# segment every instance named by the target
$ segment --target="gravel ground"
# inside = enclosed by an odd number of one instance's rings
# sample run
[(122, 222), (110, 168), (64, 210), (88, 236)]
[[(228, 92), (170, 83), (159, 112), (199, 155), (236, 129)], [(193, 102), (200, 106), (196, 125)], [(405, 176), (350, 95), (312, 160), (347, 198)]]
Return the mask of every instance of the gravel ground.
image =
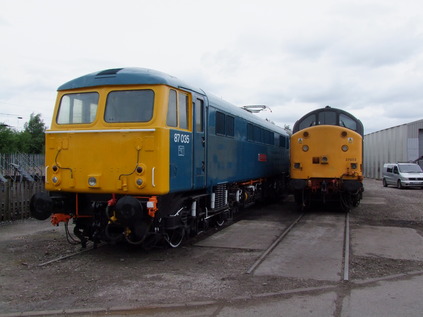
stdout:
[[(260, 255), (261, 251), (253, 250), (198, 247), (194, 243), (207, 235), (190, 240), (179, 249), (159, 248), (148, 252), (124, 245), (102, 247), (44, 266), (39, 265), (59, 256), (71, 254), (79, 250), (79, 246), (69, 245), (65, 238), (63, 227), (53, 227), (44, 222), (29, 219), (0, 225), (0, 313), (71, 308), (156, 305), (215, 300), (229, 301), (257, 294), (275, 293), (287, 290), (340, 284), (324, 281), (266, 276), (257, 276), (245, 273)], [(350, 213), (351, 231), (363, 225), (413, 228), (423, 237), (423, 208), (422, 204), (423, 190), (409, 189), (383, 188), (381, 181), (366, 179), (363, 203)], [(419, 261), (389, 259), (380, 257), (354, 256), (353, 251), (350, 260), (350, 280), (359, 280), (382, 277), (405, 272), (423, 271), (423, 262)], [(244, 215), (245, 219), (264, 219), (288, 223), (298, 216), (291, 196), (285, 203), (269, 206), (249, 208)]]

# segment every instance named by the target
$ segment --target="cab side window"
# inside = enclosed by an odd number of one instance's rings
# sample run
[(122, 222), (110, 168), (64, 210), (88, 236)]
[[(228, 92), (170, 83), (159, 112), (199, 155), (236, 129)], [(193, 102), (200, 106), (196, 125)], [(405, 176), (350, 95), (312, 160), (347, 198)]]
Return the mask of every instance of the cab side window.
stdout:
[(167, 121), (167, 125), (171, 127), (177, 127), (177, 95), (175, 90), (170, 90), (168, 105)]
[(182, 129), (189, 129), (189, 99), (187, 94), (171, 89), (169, 93), (167, 120), (166, 122), (169, 127), (178, 127)]
[(394, 174), (399, 174), (398, 169), (397, 165), (396, 167), (395, 165), (393, 169)]
[(179, 93), (179, 127), (183, 129), (188, 129), (188, 121), (189, 115), (188, 108), (189, 110), (188, 103), (188, 96), (185, 94)]

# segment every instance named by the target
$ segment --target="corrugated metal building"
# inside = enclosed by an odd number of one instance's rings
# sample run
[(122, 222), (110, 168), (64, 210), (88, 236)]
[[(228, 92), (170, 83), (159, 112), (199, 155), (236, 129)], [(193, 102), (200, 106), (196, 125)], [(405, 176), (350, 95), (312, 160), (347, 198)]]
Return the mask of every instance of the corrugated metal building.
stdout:
[[(417, 160), (423, 156), (423, 119), (417, 121), (386, 129), (365, 135), (364, 138), (364, 176), (370, 178), (382, 178), (382, 168), (384, 163), (395, 162), (408, 162)], [(423, 159), (417, 162), (423, 167)]]

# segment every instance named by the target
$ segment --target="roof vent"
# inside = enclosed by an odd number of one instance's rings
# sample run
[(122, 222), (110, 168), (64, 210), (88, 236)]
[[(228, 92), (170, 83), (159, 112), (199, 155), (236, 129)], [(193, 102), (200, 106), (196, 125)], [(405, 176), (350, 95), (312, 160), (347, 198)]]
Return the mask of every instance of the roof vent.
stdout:
[(119, 71), (123, 69), (124, 68), (116, 68), (114, 69), (110, 69), (99, 72), (96, 76), (96, 77), (101, 76), (109, 76), (116, 75)]

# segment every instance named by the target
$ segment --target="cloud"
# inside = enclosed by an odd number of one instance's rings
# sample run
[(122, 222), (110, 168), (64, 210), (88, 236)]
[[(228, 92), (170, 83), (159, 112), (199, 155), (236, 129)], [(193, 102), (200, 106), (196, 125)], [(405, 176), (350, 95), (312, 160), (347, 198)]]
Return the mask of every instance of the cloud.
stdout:
[(219, 0), (208, 2), (190, 0), (170, 1), (84, 1), (76, 0), (71, 3), (43, 0), (36, 2), (0, 0), (2, 7), (0, 14), (0, 33), (2, 40), (2, 71), (0, 75), (0, 113), (22, 113), (41, 112), (46, 123), (50, 122), (57, 87), (69, 80), (82, 75), (108, 68), (132, 66), (151, 68), (166, 72), (239, 106), (249, 104), (265, 104), (272, 108), (271, 119), (281, 125), (293, 123), (308, 111), (328, 105), (350, 111), (362, 120), (368, 132), (421, 118), (423, 97), (423, 4), (416, 0), (405, 0), (400, 3), (383, 0), (325, 0), (321, 1), (301, 0), (289, 3), (266, 0), (225, 1)]

